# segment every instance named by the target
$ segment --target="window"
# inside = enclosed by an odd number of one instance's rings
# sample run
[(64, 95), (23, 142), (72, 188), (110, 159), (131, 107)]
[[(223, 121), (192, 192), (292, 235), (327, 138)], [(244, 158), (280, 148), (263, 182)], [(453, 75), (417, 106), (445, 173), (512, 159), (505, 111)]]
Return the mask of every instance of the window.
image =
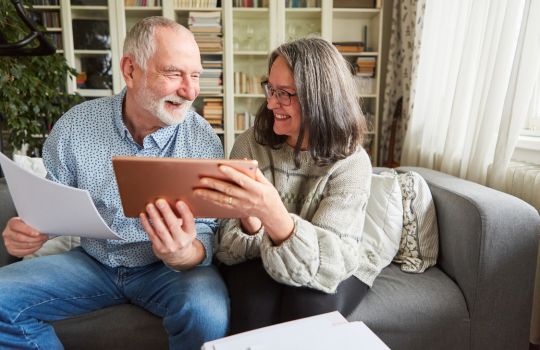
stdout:
[(531, 112), (525, 124), (517, 143), (512, 159), (516, 161), (520, 161), (537, 164), (540, 164), (540, 73), (533, 94), (533, 102), (531, 105)]
[(526, 122), (525, 129), (522, 135), (531, 136), (536, 136), (540, 137), (540, 75), (533, 94), (533, 98), (534, 102), (532, 108), (532, 112), (530, 116)]

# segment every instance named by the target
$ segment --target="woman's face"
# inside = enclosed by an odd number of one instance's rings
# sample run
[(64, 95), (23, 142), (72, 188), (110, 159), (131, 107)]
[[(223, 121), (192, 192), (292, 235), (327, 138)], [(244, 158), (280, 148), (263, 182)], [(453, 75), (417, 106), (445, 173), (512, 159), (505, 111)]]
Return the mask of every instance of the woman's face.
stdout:
[[(271, 67), (268, 79), (269, 86), (273, 92), (273, 96), (267, 99), (267, 108), (273, 112), (274, 120), (273, 131), (278, 135), (282, 135), (287, 136), (286, 141), (288, 145), (295, 146), (300, 133), (301, 119), (301, 107), (297, 96), (290, 96), (290, 104), (286, 105), (278, 100), (277, 95), (285, 96), (284, 92), (291, 94), (296, 94), (296, 88), (292, 70), (289, 67), (284, 57), (278, 56)], [(306, 149), (308, 143), (307, 134), (302, 143), (302, 149)]]

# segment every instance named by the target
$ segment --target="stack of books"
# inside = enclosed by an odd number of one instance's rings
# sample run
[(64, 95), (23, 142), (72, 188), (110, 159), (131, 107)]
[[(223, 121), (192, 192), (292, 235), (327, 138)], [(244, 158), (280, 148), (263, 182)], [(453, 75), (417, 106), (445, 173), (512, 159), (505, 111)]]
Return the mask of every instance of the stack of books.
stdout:
[(335, 45), (339, 52), (344, 53), (356, 53), (363, 52), (364, 50), (364, 43), (359, 41), (357, 42), (334, 42), (333, 44)]
[(254, 125), (255, 115), (252, 114), (248, 111), (246, 111), (242, 113), (236, 113), (235, 116), (235, 131), (243, 131), (253, 126)]
[(37, 21), (39, 24), (43, 24), (45, 27), (50, 28), (61, 28), (60, 13), (56, 11), (52, 11), (50, 12), (42, 12), (41, 15), (41, 19)]
[(201, 53), (214, 52), (221, 52), (223, 47), (222, 42), (221, 12), (217, 11), (212, 11), (208, 12), (189, 12), (188, 26), (194, 35), (200, 49)]
[(249, 75), (243, 72), (234, 72), (234, 94), (263, 94), (262, 88), (260, 84), (263, 77), (260, 77)]
[(154, 7), (161, 6), (161, 0), (124, 0), (124, 2), (125, 6), (130, 7)]
[(222, 76), (223, 70), (223, 65), (222, 61), (221, 56), (216, 56), (220, 59), (203, 58), (202, 63), (203, 67), (203, 71), (200, 77), (200, 93), (203, 95), (218, 95), (222, 94), (223, 90)]
[(359, 76), (371, 77), (375, 76), (376, 61), (376, 57), (369, 57), (365, 56), (367, 57), (358, 57), (356, 60), (356, 75)]
[(320, 1), (318, 0), (286, 0), (284, 5), (288, 8), (311, 8), (320, 7)]
[(204, 97), (203, 100), (203, 116), (214, 129), (223, 130), (223, 102), (222, 98), (212, 97)]
[(218, 5), (218, 0), (174, 0), (173, 4), (175, 8), (216, 8)]
[(269, 6), (269, 0), (234, 0), (233, 3), (233, 7), (244, 7), (257, 8), (261, 7), (264, 8), (268, 8)]

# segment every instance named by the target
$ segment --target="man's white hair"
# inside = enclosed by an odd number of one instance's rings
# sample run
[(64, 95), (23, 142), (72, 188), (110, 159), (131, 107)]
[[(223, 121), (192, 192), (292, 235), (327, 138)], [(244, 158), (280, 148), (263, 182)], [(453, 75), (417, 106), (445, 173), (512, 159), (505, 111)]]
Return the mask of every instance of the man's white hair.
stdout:
[(180, 33), (191, 33), (188, 29), (173, 20), (160, 16), (151, 16), (143, 19), (135, 24), (129, 31), (126, 36), (123, 47), (123, 55), (129, 54), (133, 57), (137, 65), (144, 70), (146, 67), (147, 60), (155, 53), (154, 36), (155, 28), (161, 27), (164, 28), (170, 28), (179, 32)]

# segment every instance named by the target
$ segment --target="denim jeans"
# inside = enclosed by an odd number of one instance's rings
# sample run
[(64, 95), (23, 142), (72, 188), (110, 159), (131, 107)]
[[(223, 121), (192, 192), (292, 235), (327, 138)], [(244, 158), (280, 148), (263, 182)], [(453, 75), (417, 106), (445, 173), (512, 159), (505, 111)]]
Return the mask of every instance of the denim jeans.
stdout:
[(200, 349), (203, 342), (224, 336), (228, 328), (229, 306), (227, 290), (215, 266), (196, 267), (188, 271), (178, 272), (172, 270), (160, 262), (141, 267), (129, 268), (121, 267), (111, 268), (100, 263), (87, 254), (79, 247), (70, 252), (22, 261), (0, 268), (0, 349), (64, 349), (48, 321), (64, 319), (110, 306), (128, 302), (137, 305), (162, 318), (164, 326), (169, 336), (169, 345), (171, 349)]

